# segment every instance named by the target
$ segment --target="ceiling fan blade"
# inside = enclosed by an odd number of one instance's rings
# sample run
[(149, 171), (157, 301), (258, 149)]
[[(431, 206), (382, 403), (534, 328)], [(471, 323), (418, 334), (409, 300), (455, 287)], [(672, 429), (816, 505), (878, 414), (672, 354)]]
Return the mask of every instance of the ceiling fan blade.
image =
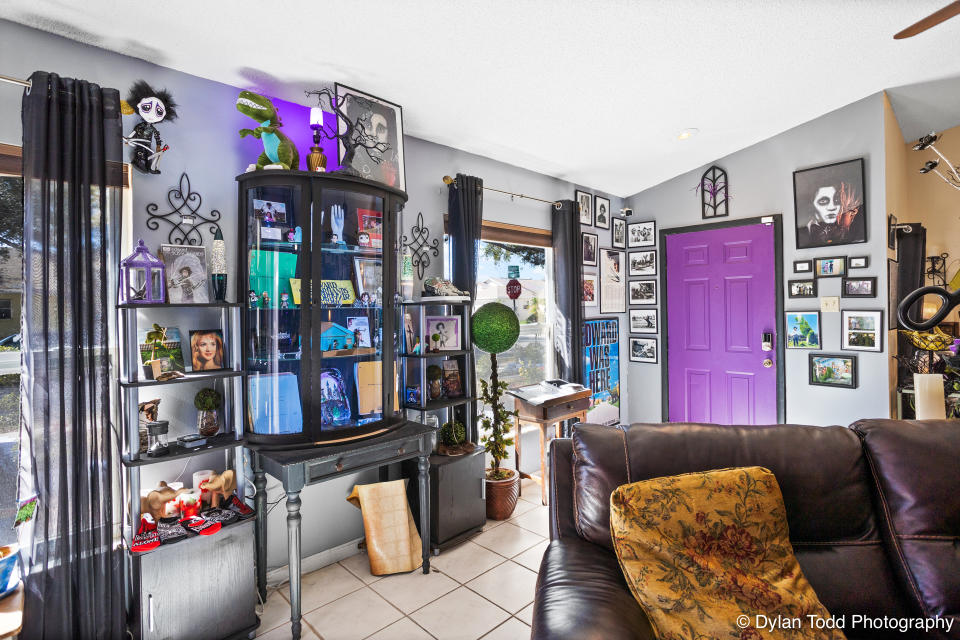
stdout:
[(894, 35), (894, 39), (904, 39), (914, 36), (931, 28), (950, 18), (960, 14), (960, 0), (953, 2), (932, 14), (926, 17)]

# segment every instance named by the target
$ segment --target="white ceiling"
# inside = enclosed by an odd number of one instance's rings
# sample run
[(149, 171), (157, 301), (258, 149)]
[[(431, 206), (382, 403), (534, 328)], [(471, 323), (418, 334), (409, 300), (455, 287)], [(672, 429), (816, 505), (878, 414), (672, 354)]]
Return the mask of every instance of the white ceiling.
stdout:
[[(143, 4), (116, 0), (4, 0), (0, 5), (1, 17), (224, 83), (267, 91), (279, 97), (304, 103), (303, 91), (326, 81), (340, 81), (403, 105), (406, 133), (625, 197), (885, 88), (960, 74), (960, 17), (905, 41), (893, 41), (892, 34), (946, 4), (946, 0), (713, 0), (603, 0), (408, 0), (289, 0), (282, 2), (179, 0)], [(675, 134), (688, 127), (700, 128), (699, 136), (679, 142)]]

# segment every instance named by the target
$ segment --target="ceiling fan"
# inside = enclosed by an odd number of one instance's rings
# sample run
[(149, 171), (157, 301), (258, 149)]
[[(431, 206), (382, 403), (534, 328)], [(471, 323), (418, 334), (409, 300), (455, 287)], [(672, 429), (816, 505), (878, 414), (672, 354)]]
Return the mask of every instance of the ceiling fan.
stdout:
[(947, 20), (960, 14), (960, 0), (951, 3), (894, 35), (894, 39), (903, 39), (911, 37), (923, 32)]

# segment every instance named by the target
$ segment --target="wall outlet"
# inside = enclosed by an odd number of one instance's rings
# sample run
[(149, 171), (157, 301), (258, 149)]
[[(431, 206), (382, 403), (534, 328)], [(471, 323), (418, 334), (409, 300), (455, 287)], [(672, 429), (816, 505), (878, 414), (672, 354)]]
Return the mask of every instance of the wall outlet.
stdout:
[(839, 312), (840, 298), (837, 296), (826, 296), (821, 298), (821, 312)]

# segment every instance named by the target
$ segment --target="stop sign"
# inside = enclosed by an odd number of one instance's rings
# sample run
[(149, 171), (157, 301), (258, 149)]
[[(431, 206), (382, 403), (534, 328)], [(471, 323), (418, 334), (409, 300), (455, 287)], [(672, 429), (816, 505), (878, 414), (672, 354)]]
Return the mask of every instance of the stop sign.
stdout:
[(520, 283), (517, 279), (512, 279), (508, 281), (506, 287), (506, 291), (508, 296), (511, 300), (515, 300), (520, 296), (522, 288)]

